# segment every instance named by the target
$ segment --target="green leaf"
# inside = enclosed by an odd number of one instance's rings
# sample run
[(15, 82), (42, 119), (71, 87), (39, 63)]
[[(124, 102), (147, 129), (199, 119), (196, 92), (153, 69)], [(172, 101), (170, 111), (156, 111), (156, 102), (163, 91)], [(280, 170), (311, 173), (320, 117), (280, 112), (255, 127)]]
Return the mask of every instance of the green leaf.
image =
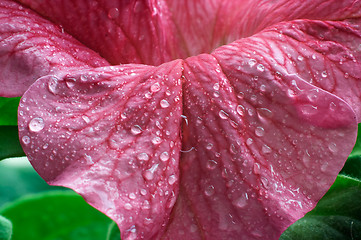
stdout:
[(12, 223), (7, 219), (1, 216), (0, 217), (0, 240), (9, 240), (11, 239), (12, 231)]
[[(53, 186), (48, 185), (37, 173), (32, 167), (28, 161), (24, 158), (15, 158), (13, 159), (8, 159), (0, 162), (0, 207), (5, 203), (13, 201), (19, 198), (28, 194), (32, 194), (37, 193), (44, 191), (65, 189), (65, 188)], [(68, 192), (72, 190), (67, 189)]]
[(361, 205), (359, 204), (361, 197), (361, 183), (358, 179), (349, 177), (344, 175), (339, 175), (331, 188), (324, 197), (320, 200), (315, 209), (307, 214), (301, 219), (287, 229), (281, 236), (280, 240), (325, 240), (344, 240), (351, 239), (349, 240), (361, 239)]
[(109, 225), (108, 232), (106, 240), (120, 240), (120, 231), (116, 223), (114, 221)]
[(0, 161), (6, 158), (14, 157), (25, 156), (25, 153), (24, 153), (19, 141), (18, 132), (17, 126), (0, 126)]
[(0, 125), (11, 125), (16, 126), (17, 124), (17, 111), (20, 99), (20, 97), (12, 98), (8, 98), (0, 97)]
[(361, 123), (359, 123), (358, 126), (358, 130), (357, 139), (354, 147), (349, 157), (358, 156), (360, 156), (361, 154)]
[(82, 197), (72, 192), (66, 192), (62, 191), (58, 192), (52, 192), (44, 193), (26, 197), (15, 202), (0, 209), (0, 213), (11, 221), (13, 225), (13, 233), (12, 240), (86, 240), (99, 240), (104, 239), (107, 233), (108, 227), (111, 222), (109, 218), (86, 203)]

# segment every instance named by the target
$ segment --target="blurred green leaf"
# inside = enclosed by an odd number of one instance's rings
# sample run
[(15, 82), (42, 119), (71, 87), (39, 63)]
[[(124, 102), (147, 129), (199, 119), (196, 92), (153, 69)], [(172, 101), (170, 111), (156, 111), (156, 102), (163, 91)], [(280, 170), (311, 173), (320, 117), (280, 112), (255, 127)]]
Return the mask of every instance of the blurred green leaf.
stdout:
[(0, 125), (11, 125), (16, 126), (17, 124), (17, 111), (20, 99), (20, 97), (12, 98), (8, 98), (0, 97)]
[(14, 157), (25, 156), (25, 153), (23, 151), (19, 141), (18, 132), (17, 126), (0, 126), (0, 161), (6, 158)]
[(357, 156), (361, 156), (361, 123), (359, 123), (358, 126), (358, 130), (357, 139), (354, 147), (349, 157), (349, 158), (352, 157)]
[(106, 240), (120, 240), (120, 232), (118, 227), (116, 223), (114, 221), (109, 225), (108, 232)]
[(284, 232), (280, 238), (280, 240), (326, 240), (345, 240), (349, 239), (352, 240), (361, 239), (361, 205), (359, 204), (361, 197), (361, 181), (358, 179), (343, 175), (339, 175), (331, 188), (324, 197), (320, 200), (315, 209), (307, 214), (301, 219), (292, 225)]
[[(4, 161), (0, 162), (0, 207), (5, 203), (13, 201), (19, 198), (28, 194), (41, 192), (44, 191), (65, 189), (66, 188), (51, 186), (49, 185), (41, 178), (27, 161), (25, 161), (26, 165), (22, 162), (23, 159), (15, 158), (13, 159), (8, 159)], [(69, 188), (67, 191), (71, 191)]]
[(11, 239), (12, 231), (12, 223), (7, 219), (1, 216), (0, 217), (0, 240), (9, 240)]
[(0, 213), (11, 221), (13, 225), (13, 233), (12, 240), (80, 240), (84, 239), (89, 240), (99, 240), (104, 239), (107, 234), (109, 224), (112, 223), (110, 219), (100, 212), (88, 205), (80, 195), (72, 192), (56, 191), (43, 193), (26, 197), (15, 202), (0, 209)]

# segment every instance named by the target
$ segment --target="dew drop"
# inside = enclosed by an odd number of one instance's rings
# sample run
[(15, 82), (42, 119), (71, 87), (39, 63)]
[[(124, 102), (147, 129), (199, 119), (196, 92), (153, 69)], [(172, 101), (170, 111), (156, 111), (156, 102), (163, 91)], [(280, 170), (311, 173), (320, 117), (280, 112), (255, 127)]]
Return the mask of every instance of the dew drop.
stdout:
[(328, 145), (328, 149), (333, 153), (337, 152), (337, 145), (335, 143), (331, 143)]
[(217, 166), (218, 163), (216, 161), (212, 160), (208, 160), (207, 163), (207, 167), (206, 165), (207, 169), (212, 170), (214, 170)]
[(236, 199), (232, 202), (233, 205), (239, 208), (244, 208), (247, 204), (248, 196), (246, 192), (245, 194), (240, 197)]
[(82, 118), (86, 123), (89, 123), (90, 121), (89, 117), (85, 115), (83, 115)]
[(253, 168), (254, 173), (258, 175), (259, 173), (260, 175), (260, 165), (258, 163), (254, 163)]
[(148, 193), (147, 192), (145, 189), (141, 189), (140, 192), (141, 195), (144, 196)]
[(170, 177), (169, 175), (168, 182), (171, 186), (172, 185), (177, 181), (177, 177), (175, 175), (171, 175)]
[(267, 178), (265, 177), (261, 177), (261, 182), (264, 187), (264, 188), (268, 189), (269, 187), (269, 182)]
[(213, 94), (214, 97), (218, 98), (220, 95), (221, 94), (217, 91), (216, 90)]
[(118, 8), (111, 8), (108, 12), (108, 17), (111, 19), (115, 19), (119, 17), (119, 12)]
[(146, 153), (141, 153), (137, 155), (137, 159), (141, 161), (148, 161), (149, 159), (149, 155)]
[(160, 91), (160, 85), (157, 81), (157, 83), (154, 83), (151, 87), (150, 89), (152, 93), (153, 91), (154, 93)]
[(259, 118), (271, 118), (273, 115), (272, 111), (266, 108), (257, 108), (256, 110)]
[(66, 82), (66, 86), (69, 88), (73, 88), (75, 85), (75, 80), (71, 79), (68, 79)]
[(214, 195), (215, 191), (215, 189), (213, 185), (209, 185), (205, 190), (204, 192), (206, 196), (209, 196), (207, 197)]
[(248, 63), (250, 66), (251, 67), (252, 67), (258, 62), (254, 59), (250, 59), (248, 62)]
[(244, 93), (243, 92), (239, 92), (237, 95), (237, 96), (239, 99), (243, 99), (244, 97)]
[(310, 159), (311, 158), (309, 152), (308, 154), (308, 150), (306, 150), (304, 155), (303, 156), (302, 160), (306, 167), (309, 167)]
[(260, 64), (257, 66), (257, 70), (261, 72), (264, 72), (265, 68), (262, 64)]
[(261, 137), (265, 135), (264, 128), (260, 127), (257, 127), (255, 130), (255, 135), (259, 137)]
[(34, 118), (29, 122), (29, 130), (33, 132), (37, 132), (41, 131), (44, 127), (45, 126), (44, 121), (42, 118), (38, 117)]
[(167, 100), (164, 100), (164, 99), (160, 101), (160, 106), (163, 108), (168, 108), (170, 105)]
[(44, 149), (44, 150), (48, 148), (48, 143), (47, 143), (45, 144), (44, 144), (42, 148)]
[(212, 143), (208, 143), (206, 147), (207, 150), (211, 150), (213, 148), (213, 144)]
[(160, 137), (156, 137), (152, 139), (152, 143), (156, 145), (161, 143), (162, 141)]
[(269, 146), (265, 144), (265, 145), (262, 146), (262, 152), (265, 154), (271, 153), (272, 151), (272, 150)]
[(323, 173), (324, 172), (327, 170), (328, 166), (328, 162), (324, 162), (326, 163), (322, 164), (320, 169)]
[(170, 157), (168, 152), (164, 152), (160, 154), (160, 160), (166, 162), (164, 161), (168, 161)]
[(223, 110), (220, 110), (219, 113), (220, 118), (225, 119), (227, 119), (229, 115)]
[(299, 56), (296, 58), (300, 61), (303, 61), (304, 59), (304, 57), (303, 56)]
[(57, 78), (53, 76), (53, 78), (52, 76), (48, 83), (48, 89), (52, 94), (56, 94), (58, 91), (58, 80)]
[(30, 137), (28, 136), (23, 136), (22, 138), (22, 142), (27, 145), (30, 143)]
[(238, 105), (236, 109), (237, 113), (242, 116), (244, 116), (245, 110), (245, 109), (242, 105)]
[(263, 92), (267, 91), (266, 90), (266, 85), (263, 85), (263, 83), (260, 87), (260, 91)]
[(248, 146), (252, 144), (253, 143), (253, 139), (252, 138), (248, 138), (246, 141), (246, 143)]
[(145, 171), (144, 171), (143, 175), (146, 180), (150, 180), (149, 181), (154, 179), (154, 173), (158, 167), (159, 164), (154, 164), (151, 168)]
[(124, 203), (124, 208), (127, 210), (131, 210), (132, 209), (132, 205), (130, 203), (126, 203), (125, 205)]
[(135, 125), (131, 128), (131, 132), (133, 135), (137, 135), (141, 133), (142, 131), (141, 127), (139, 125)]
[(136, 199), (136, 195), (134, 193), (130, 193), (129, 196), (129, 198), (133, 200)]
[(323, 71), (321, 74), (322, 77), (325, 78), (328, 76), (328, 75), (326, 71)]
[(219, 90), (220, 86), (219, 83), (215, 83), (213, 86), (214, 91), (215, 90)]

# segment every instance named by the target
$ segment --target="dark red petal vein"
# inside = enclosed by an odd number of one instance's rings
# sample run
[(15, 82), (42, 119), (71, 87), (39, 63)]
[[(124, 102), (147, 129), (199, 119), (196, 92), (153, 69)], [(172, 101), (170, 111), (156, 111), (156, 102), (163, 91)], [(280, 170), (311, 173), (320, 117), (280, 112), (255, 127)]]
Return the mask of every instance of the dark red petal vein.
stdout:
[(181, 102), (180, 61), (174, 61), (156, 68), (138, 65), (131, 65), (103, 68), (75, 73), (57, 78), (48, 75), (37, 81), (24, 96), (21, 101), (26, 107), (19, 107), (19, 130), (23, 147), (35, 169), (50, 184), (69, 187), (81, 194), (92, 205), (112, 218), (118, 223), (124, 239), (153, 238), (161, 234), (178, 195), (179, 175), (178, 164), (180, 152), (180, 128)]
[(86, 48), (72, 37), (62, 32), (61, 28), (40, 17), (33, 12), (26, 9), (22, 6), (11, 1), (4, 0), (0, 2), (0, 79), (1, 85), (0, 92), (0, 96), (10, 97), (21, 96), (36, 79), (47, 74), (55, 74), (62, 71), (68, 71), (72, 69), (77, 69), (103, 66), (110, 65), (96, 53), (91, 50)]

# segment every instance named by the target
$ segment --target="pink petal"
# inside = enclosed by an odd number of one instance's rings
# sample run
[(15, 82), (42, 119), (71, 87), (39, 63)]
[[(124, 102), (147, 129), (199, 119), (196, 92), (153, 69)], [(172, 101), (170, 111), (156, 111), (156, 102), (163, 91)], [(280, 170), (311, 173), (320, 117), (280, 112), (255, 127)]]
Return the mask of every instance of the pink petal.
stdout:
[(0, 89), (0, 96), (10, 97), (21, 96), (36, 79), (47, 74), (54, 74), (63, 71), (67, 71), (71, 69), (77, 69), (109, 65), (108, 63), (97, 54), (91, 50), (86, 48), (70, 36), (62, 32), (61, 28), (40, 17), (33, 12), (12, 1), (4, 0), (0, 2), (0, 81), (2, 86)]
[(90, 48), (98, 52), (112, 64), (129, 63), (142, 63), (156, 65), (166, 62), (177, 57), (178, 45), (173, 37), (174, 29), (166, 6), (163, 1), (148, 0), (114, 1), (101, 0), (99, 1), (49, 0), (45, 1), (41, 0), (21, 0), (19, 1), (31, 7), (32, 9), (54, 22), (61, 25), (66, 31)]
[[(317, 202), (326, 192), (332, 184), (351, 150), (355, 140), (357, 127), (354, 113), (346, 103), (337, 97), (307, 83), (296, 76), (283, 72), (282, 78), (276, 78), (274, 74), (275, 66), (270, 67), (266, 64), (267, 58), (257, 55), (257, 64), (264, 64), (265, 68), (260, 71), (257, 65), (249, 64), (250, 57), (247, 52), (253, 50), (245, 41), (220, 48), (213, 55), (203, 55), (187, 59), (184, 66), (184, 114), (187, 118), (183, 131), (182, 158), (180, 163), (181, 175), (180, 194), (164, 239), (277, 239), (286, 228), (314, 207)], [(310, 93), (315, 97), (309, 98)]]
[(173, 61), (157, 68), (139, 65), (128, 65), (102, 68), (55, 77), (47, 76), (40, 79), (25, 93), (21, 101), (25, 106), (19, 108), (19, 131), (23, 148), (37, 172), (50, 184), (70, 187), (82, 195), (86, 201), (116, 221), (121, 229), (123, 239), (134, 239), (135, 236), (147, 239), (154, 238), (162, 233), (178, 194), (180, 142), (180, 117), (182, 109), (181, 94), (181, 61)]

